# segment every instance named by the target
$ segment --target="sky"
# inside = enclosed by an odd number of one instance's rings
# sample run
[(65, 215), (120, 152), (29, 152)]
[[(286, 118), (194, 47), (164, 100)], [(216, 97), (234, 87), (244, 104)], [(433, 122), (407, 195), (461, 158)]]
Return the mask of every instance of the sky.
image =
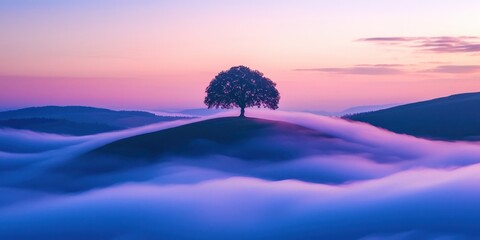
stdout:
[(0, 109), (48, 105), (87, 105), (120, 109), (145, 109), (154, 110), (204, 107), (205, 89), (216, 74), (233, 66), (244, 65), (260, 71), (276, 83), (281, 95), (280, 108), (286, 110), (319, 110), (338, 111), (352, 106), (406, 103), (465, 92), (475, 92), (480, 90), (480, 30), (477, 23), (480, 0), (441, 1), (437, 0), (404, 0), (334, 1), (312, 0), (217, 1), (89, 0), (0, 0)]

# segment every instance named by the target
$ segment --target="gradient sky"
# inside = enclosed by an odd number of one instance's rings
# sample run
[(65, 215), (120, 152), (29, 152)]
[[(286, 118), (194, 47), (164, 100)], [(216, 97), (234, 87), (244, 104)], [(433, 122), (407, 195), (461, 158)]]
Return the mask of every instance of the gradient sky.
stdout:
[(306, 1), (220, 1), (86, 0), (0, 0), (0, 108), (7, 108), (46, 105), (89, 105), (122, 109), (153, 109), (202, 107), (205, 89), (211, 79), (220, 71), (236, 65), (246, 65), (260, 71), (277, 83), (281, 95), (280, 108), (296, 110), (339, 110), (352, 106), (411, 102), (463, 92), (480, 91), (480, 29), (477, 24), (480, 0), (430, 0)]

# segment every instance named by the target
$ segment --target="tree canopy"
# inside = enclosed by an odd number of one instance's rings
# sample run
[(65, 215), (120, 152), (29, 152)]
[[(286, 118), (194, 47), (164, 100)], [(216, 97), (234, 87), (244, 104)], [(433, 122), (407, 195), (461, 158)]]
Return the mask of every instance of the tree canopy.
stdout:
[(226, 71), (222, 71), (212, 80), (206, 90), (206, 96), (204, 102), (209, 108), (224, 108), (222, 109), (240, 108), (241, 112), (240, 116), (244, 117), (244, 109), (250, 107), (263, 107), (271, 109), (277, 109), (280, 97), (278, 90), (276, 88), (276, 83), (267, 78), (260, 72), (256, 70), (252, 70), (245, 66), (235, 66)]

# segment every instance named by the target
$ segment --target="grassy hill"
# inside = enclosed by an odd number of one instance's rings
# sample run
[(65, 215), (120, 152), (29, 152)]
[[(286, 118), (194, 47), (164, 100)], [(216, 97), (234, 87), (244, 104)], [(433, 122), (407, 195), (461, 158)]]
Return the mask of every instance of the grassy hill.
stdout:
[(116, 111), (107, 109), (79, 106), (47, 106), (43, 107), (34, 107), (2, 112), (0, 112), (0, 127), (5, 127), (30, 130), (34, 131), (52, 133), (72, 135), (85, 135), (105, 132), (141, 126), (159, 122), (184, 119), (180, 117), (157, 116), (151, 113), (139, 111)]
[(293, 124), (275, 121), (251, 118), (225, 117), (197, 122), (155, 132), (127, 138), (103, 146), (84, 155), (62, 167), (61, 171), (92, 172), (116, 170), (118, 168), (127, 168), (133, 165), (141, 165), (166, 159), (170, 156), (181, 157), (195, 157), (222, 156), (240, 158), (246, 160), (278, 161), (296, 158), (322, 151), (339, 151), (331, 144), (327, 144), (325, 140), (332, 137), (314, 130)]
[[(104, 153), (124, 156), (143, 157), (153, 157), (167, 153), (172, 153), (190, 155), (200, 155), (214, 150), (221, 154), (227, 147), (243, 141), (261, 137), (296, 136), (323, 136), (316, 131), (293, 124), (268, 120), (251, 118), (227, 117), (225, 118), (218, 118), (185, 125), (178, 127), (124, 139), (110, 144), (96, 150), (95, 153)], [(207, 146), (201, 142), (208, 143), (212, 143), (217, 149), (192, 147), (193, 143), (197, 143), (201, 146)], [(252, 151), (245, 154), (247, 157), (252, 155)]]
[(398, 133), (407, 134), (415, 136), (435, 139), (450, 140), (475, 140), (480, 138), (480, 93), (466, 93), (425, 101), (403, 105), (383, 110), (346, 116), (345, 118), (356, 121), (360, 121)]

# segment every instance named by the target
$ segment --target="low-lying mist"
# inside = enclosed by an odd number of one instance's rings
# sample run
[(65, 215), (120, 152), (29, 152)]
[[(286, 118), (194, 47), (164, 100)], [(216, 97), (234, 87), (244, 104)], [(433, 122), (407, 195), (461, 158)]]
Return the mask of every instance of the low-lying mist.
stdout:
[[(81, 163), (79, 157), (92, 150), (117, 140), (206, 120), (202, 118), (162, 123), (128, 130), (81, 137), (62, 136), (24, 131), (0, 129), (0, 239), (289, 239), (480, 239), (480, 188), (480, 144), (473, 142), (452, 142), (432, 141), (393, 133), (364, 124), (310, 114), (247, 110), (248, 117), (286, 122), (312, 129), (320, 133), (315, 137), (294, 131), (286, 135), (268, 135), (252, 134), (235, 143), (229, 144), (201, 141), (190, 143), (188, 149), (208, 149), (198, 154), (169, 153), (152, 159), (135, 159), (119, 156), (100, 156)], [(227, 112), (209, 118), (232, 116), (237, 112)], [(102, 165), (102, 171), (93, 167)]]

